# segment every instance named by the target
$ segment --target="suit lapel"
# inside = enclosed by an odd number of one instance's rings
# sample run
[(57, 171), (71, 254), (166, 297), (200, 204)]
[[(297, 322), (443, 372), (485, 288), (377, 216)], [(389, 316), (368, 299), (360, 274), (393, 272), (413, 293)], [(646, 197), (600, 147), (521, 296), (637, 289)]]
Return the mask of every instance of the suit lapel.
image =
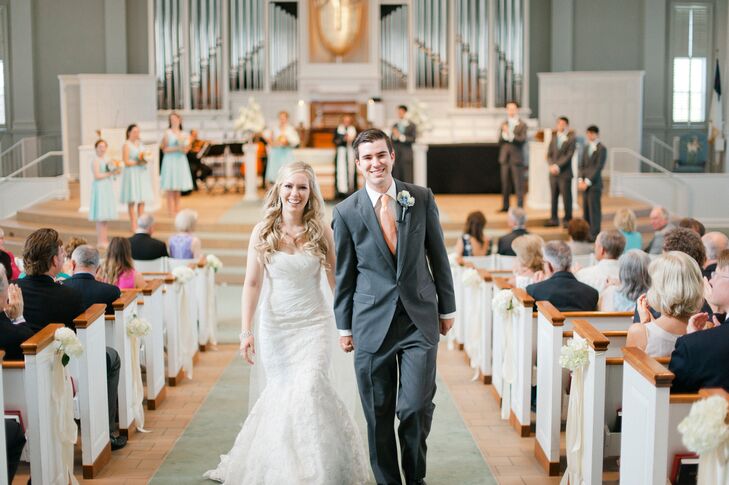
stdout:
[[(396, 274), (399, 279), (405, 259), (407, 246), (407, 241), (409, 232), (412, 208), (408, 208), (403, 215), (404, 208), (396, 201), (396, 211), (398, 223), (397, 261), (397, 269)], [(396, 180), (396, 193), (400, 193), (401, 191), (406, 189), (402, 182)]]
[(369, 231), (374, 237), (375, 242), (391, 269), (395, 271), (396, 269), (393, 261), (393, 257), (385, 241), (383, 233), (375, 214), (374, 208), (365, 188), (360, 189), (358, 202), (360, 214), (361, 214), (363, 221)]

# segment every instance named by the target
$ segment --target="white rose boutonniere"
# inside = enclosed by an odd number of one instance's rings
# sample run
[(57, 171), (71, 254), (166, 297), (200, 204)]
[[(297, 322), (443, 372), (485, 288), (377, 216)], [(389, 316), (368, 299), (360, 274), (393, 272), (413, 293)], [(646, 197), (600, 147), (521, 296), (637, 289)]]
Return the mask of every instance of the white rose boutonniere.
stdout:
[(415, 203), (415, 200), (408, 191), (404, 190), (397, 194), (396, 199), (399, 205), (403, 208), (399, 222), (403, 221), (408, 208), (412, 207)]

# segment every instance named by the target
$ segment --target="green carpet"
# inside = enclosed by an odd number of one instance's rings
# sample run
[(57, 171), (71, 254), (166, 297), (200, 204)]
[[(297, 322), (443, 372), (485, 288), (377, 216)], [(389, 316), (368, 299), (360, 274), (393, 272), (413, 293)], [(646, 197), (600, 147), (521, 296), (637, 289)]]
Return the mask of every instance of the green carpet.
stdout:
[[(235, 440), (247, 409), (249, 368), (237, 357), (224, 372), (183, 434), (166, 458), (150, 483), (159, 485), (206, 484), (214, 483), (201, 478), (205, 471), (216, 466), (220, 455), (227, 452)], [(427, 479), (429, 484), (455, 484), (464, 485), (497, 484), (459, 415), (444, 383), (439, 379), (434, 423), (428, 440), (429, 448), (428, 474)]]

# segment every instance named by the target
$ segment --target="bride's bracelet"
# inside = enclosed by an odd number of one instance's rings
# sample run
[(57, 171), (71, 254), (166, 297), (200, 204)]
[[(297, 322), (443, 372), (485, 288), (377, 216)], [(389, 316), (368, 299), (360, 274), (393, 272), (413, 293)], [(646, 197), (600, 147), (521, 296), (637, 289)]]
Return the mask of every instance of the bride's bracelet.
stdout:
[(239, 337), (241, 342), (249, 337), (251, 337), (253, 336), (253, 332), (250, 330), (244, 330), (240, 333)]

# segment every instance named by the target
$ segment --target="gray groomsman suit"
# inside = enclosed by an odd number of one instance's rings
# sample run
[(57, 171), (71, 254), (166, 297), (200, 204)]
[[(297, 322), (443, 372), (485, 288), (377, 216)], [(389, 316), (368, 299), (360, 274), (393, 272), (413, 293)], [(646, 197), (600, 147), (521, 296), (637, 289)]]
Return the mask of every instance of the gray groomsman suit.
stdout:
[(559, 167), (559, 172), (556, 176), (550, 173), (551, 205), (551, 214), (550, 221), (556, 223), (559, 221), (558, 216), (558, 199), (560, 194), (562, 195), (564, 207), (564, 221), (566, 222), (572, 219), (572, 180), (573, 176), (572, 167), (572, 159), (576, 146), (576, 138), (573, 131), (569, 131), (566, 135), (566, 139), (560, 145), (557, 132), (554, 133), (549, 145), (547, 155), (547, 161), (550, 166), (554, 164)]
[(509, 209), (509, 198), (512, 188), (512, 184), (517, 197), (517, 205), (523, 208), (524, 198), (524, 174), (525, 167), (524, 163), (523, 146), (526, 141), (527, 135), (527, 126), (523, 121), (519, 120), (513, 130), (513, 138), (509, 140), (504, 137), (500, 126), (498, 135), (499, 145), (499, 155), (502, 195), (503, 200), (502, 205), (502, 209)]
[(402, 455), (402, 467), (408, 484), (421, 480), (426, 474), (426, 439), (429, 433), (434, 409), (436, 358), (440, 327), (439, 315), (444, 317), (456, 311), (452, 279), (437, 208), (432, 192), (428, 189), (394, 180), (395, 194), (407, 189), (416, 202), (406, 209), (393, 202), (398, 236), (395, 256), (388, 248), (378, 221), (379, 200), (374, 204), (366, 186), (335, 207), (333, 217), (333, 223), (336, 252), (336, 287), (334, 308), (337, 326), (341, 333), (352, 332), (355, 349), (355, 368), (361, 400), (367, 422), (371, 466), (378, 484), (401, 484), (394, 425), (396, 413), (400, 423), (398, 430)]
[(414, 179), (414, 158), (412, 146), (416, 139), (417, 128), (415, 124), (405, 119), (404, 121), (395, 123), (392, 128), (397, 128), (400, 133), (400, 137), (392, 137), (393, 146), (396, 156), (392, 174), (394, 178), (408, 183), (412, 183)]

